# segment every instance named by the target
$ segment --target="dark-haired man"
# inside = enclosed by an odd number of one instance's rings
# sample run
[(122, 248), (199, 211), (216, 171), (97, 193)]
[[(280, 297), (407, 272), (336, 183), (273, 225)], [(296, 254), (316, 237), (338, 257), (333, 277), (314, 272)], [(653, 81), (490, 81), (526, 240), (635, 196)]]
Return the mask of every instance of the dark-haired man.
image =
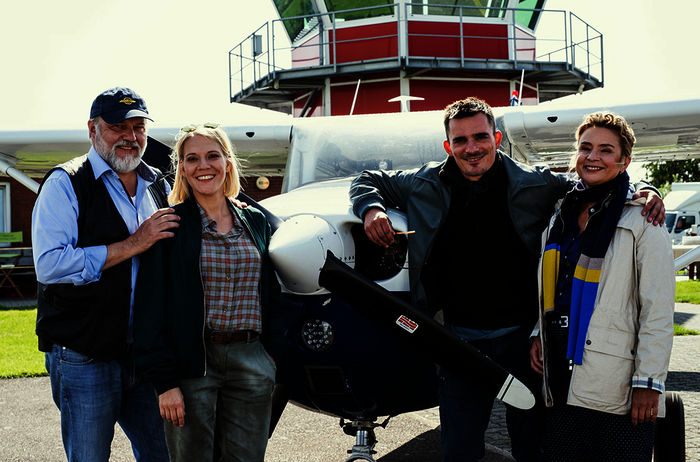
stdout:
[(139, 263), (138, 256), (160, 239), (172, 237), (178, 218), (167, 205), (168, 184), (141, 160), (147, 143), (147, 120), (151, 120), (144, 100), (131, 89), (116, 87), (101, 93), (92, 104), (88, 126), (92, 147), (88, 153), (52, 169), (43, 180), (32, 216), (32, 237), (37, 278), (39, 283), (36, 333), (39, 339), (39, 349), (45, 353), (54, 401), (61, 412), (61, 428), (65, 451), (69, 461), (108, 461), (115, 423), (119, 423), (131, 442), (136, 459), (140, 461), (168, 461), (168, 456), (157, 400), (151, 386), (135, 379), (131, 347), (132, 294)]
[[(440, 163), (432, 162), (410, 171), (366, 171), (353, 181), (350, 193), (354, 213), (363, 220), (367, 236), (376, 244), (386, 246), (392, 244), (394, 233), (385, 209), (393, 207), (406, 213), (409, 228), (416, 231), (409, 241), (410, 286), (414, 303), (431, 314), (441, 312), (446, 326), (522, 380), (538, 397), (538, 379), (529, 366), (529, 338), (538, 313), (536, 272), (541, 246), (541, 234), (553, 212), (555, 203), (573, 186), (566, 176), (515, 162), (499, 151), (502, 134), (497, 130), (491, 108), (483, 100), (469, 98), (447, 105), (444, 114), (447, 159)], [(484, 434), (489, 422), (495, 392), (488, 395), (444, 369), (440, 371), (440, 395), (441, 443), (444, 461), (476, 461), (485, 455)], [(539, 446), (539, 408), (527, 412), (507, 405), (507, 423), (514, 458), (519, 461), (536, 460)], [(659, 222), (663, 222), (663, 204), (658, 196), (652, 194), (642, 213)], [(508, 267), (509, 279), (497, 278)], [(473, 371), (477, 381), (479, 371)]]

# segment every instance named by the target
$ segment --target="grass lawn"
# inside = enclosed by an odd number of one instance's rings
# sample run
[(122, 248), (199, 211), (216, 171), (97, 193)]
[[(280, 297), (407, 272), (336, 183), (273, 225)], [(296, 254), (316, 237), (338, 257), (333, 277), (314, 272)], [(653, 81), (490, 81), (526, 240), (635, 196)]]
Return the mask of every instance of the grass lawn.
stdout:
[(700, 335), (700, 332), (698, 332), (694, 330), (685, 328), (685, 327), (674, 323), (674, 336), (696, 335)]
[(680, 281), (676, 282), (676, 302), (681, 303), (687, 303), (700, 304), (700, 280), (689, 280), (685, 281)]
[(34, 306), (24, 308), (0, 308), (0, 352), (0, 378), (21, 377), (26, 377), (42, 375), (47, 375), (44, 365), (44, 354), (37, 349), (37, 338), (35, 334), (36, 310)]

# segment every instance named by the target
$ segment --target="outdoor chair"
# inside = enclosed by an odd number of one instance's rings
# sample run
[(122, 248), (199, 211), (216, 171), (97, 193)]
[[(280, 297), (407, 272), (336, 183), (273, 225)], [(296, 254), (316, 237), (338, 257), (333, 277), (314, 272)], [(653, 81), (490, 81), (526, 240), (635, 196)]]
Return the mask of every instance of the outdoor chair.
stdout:
[[(7, 286), (12, 288), (21, 299), (25, 298), (13, 278), (20, 276), (34, 274), (34, 267), (31, 247), (0, 247), (0, 276), (2, 279), (0, 282), (0, 288)], [(21, 230), (17, 232), (0, 233), (0, 244), (5, 243), (17, 243), (23, 241), (23, 234)]]

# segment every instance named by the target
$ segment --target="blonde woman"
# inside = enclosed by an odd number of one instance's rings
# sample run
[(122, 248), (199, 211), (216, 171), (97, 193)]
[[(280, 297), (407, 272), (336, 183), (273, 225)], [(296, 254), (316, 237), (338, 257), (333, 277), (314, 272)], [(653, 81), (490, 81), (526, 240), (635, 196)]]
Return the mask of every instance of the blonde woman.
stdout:
[(633, 131), (622, 117), (604, 111), (588, 115), (576, 131), (577, 151), (574, 160), (580, 182), (565, 197), (545, 232), (546, 246), (541, 262), (541, 287), (540, 336), (531, 344), (531, 367), (544, 376), (545, 399), (547, 407), (543, 448), (545, 461), (650, 461), (652, 456), (654, 419), (664, 416), (664, 388), (673, 340), (674, 280), (672, 251), (668, 234), (663, 227), (654, 226), (639, 214), (644, 200), (633, 200), (627, 172), (635, 139)]
[(276, 368), (265, 347), (280, 340), (279, 289), (267, 253), (271, 230), (263, 214), (252, 207), (240, 208), (232, 199), (240, 192), (239, 167), (230, 142), (224, 131), (215, 124), (183, 127), (174, 149), (175, 183), (169, 198), (181, 222), (175, 237), (155, 246), (143, 257), (135, 293), (135, 352), (138, 370), (155, 386), (165, 427), (167, 444), (172, 461), (213, 460), (218, 453), (222, 460), (263, 461), (268, 436), (271, 400)]

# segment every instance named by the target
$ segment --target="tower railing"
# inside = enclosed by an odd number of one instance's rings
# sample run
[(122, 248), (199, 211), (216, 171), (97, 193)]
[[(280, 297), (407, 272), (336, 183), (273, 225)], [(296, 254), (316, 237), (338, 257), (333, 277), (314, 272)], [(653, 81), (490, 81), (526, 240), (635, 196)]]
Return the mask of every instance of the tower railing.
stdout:
[[(229, 79), (230, 101), (236, 101), (236, 96), (271, 84), (279, 72), (327, 69), (335, 74), (344, 65), (394, 62), (403, 67), (430, 59), (447, 68), (478, 68), (479, 63), (505, 65), (512, 69), (533, 69), (536, 64), (559, 63), (587, 78), (594, 78), (603, 83), (603, 34), (575, 14), (564, 10), (492, 8), (434, 3), (397, 3), (268, 20), (229, 51)], [(517, 20), (520, 14), (537, 14), (537, 33)], [(480, 55), (478, 50), (465, 48), (474, 42), (502, 51), (493, 56)], [(506, 35), (485, 34), (481, 24), (507, 26)], [(446, 26), (438, 32), (421, 30), (417, 23), (443, 22)], [(361, 47), (364, 54), (360, 59), (348, 59), (347, 49)], [(367, 35), (353, 36), (350, 28), (359, 26), (371, 30)], [(445, 52), (439, 47), (425, 47), (430, 42), (440, 44), (453, 52)], [(289, 31), (297, 35), (289, 41)]]

